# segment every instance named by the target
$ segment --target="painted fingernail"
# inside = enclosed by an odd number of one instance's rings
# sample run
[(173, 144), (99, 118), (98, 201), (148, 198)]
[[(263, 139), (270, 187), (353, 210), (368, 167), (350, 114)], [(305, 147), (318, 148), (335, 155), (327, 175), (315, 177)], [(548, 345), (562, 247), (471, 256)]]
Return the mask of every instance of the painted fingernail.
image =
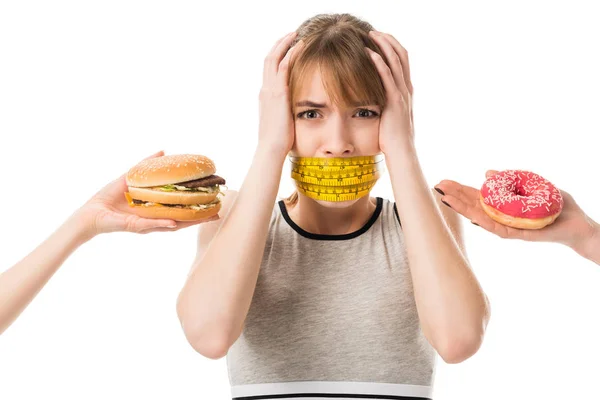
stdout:
[(443, 200), (440, 201), (445, 204), (447, 206), (451, 208), (452, 208), (448, 203)]
[(472, 221), (471, 220), (472, 224), (473, 224), (477, 226), (481, 226), (476, 223)]
[(441, 194), (441, 195), (445, 195), (445, 193), (440, 189), (436, 187), (435, 186), (435, 190)]

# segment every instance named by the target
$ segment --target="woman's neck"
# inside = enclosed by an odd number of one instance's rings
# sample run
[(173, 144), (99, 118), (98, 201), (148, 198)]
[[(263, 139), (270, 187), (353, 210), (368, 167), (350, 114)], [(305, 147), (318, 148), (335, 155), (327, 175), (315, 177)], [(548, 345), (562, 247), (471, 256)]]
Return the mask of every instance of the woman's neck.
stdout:
[(299, 227), (308, 232), (316, 234), (335, 235), (340, 235), (355, 232), (364, 226), (372, 216), (377, 206), (376, 199), (369, 196), (363, 196), (350, 206), (342, 208), (325, 207), (308, 197), (298, 193), (297, 202), (293, 205), (286, 205), (287, 211), (289, 216)]

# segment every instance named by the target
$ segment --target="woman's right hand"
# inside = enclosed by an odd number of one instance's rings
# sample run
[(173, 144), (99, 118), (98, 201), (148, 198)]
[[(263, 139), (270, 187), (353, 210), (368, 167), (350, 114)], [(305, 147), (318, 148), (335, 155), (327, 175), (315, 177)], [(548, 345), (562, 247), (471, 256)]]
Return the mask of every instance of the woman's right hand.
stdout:
[(297, 33), (293, 31), (277, 41), (264, 60), (263, 82), (259, 97), (259, 147), (264, 148), (270, 152), (287, 155), (294, 145), (294, 123), (290, 101), (290, 96), (288, 83), (290, 58), (304, 45), (302, 41), (291, 47), (290, 46)]

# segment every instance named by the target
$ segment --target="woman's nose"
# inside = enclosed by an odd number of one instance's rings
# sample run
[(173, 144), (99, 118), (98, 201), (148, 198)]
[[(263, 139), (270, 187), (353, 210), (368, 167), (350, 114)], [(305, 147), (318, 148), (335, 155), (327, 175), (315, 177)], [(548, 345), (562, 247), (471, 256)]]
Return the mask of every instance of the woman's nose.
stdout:
[(332, 118), (330, 126), (326, 129), (323, 150), (329, 156), (336, 157), (351, 156), (354, 152), (354, 146), (352, 142), (352, 136), (348, 125), (343, 119), (339, 118)]

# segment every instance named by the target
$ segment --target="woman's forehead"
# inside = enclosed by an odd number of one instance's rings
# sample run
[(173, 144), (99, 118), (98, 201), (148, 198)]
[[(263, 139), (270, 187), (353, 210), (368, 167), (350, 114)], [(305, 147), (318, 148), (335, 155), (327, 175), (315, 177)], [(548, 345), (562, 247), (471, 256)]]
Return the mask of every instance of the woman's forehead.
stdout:
[(327, 99), (327, 94), (323, 82), (323, 75), (318, 68), (313, 68), (307, 72), (304, 77), (299, 88), (299, 95), (301, 99), (304, 99), (311, 96), (316, 98), (317, 96), (319, 103)]
[[(362, 80), (352, 73), (348, 74), (348, 71), (339, 71), (329, 63), (314, 62), (305, 64), (302, 72), (295, 77), (293, 98), (294, 102), (293, 107), (330, 108), (349, 109), (367, 106), (378, 107), (379, 103), (369, 89), (369, 85), (365, 86), (366, 82)], [(359, 82), (354, 80), (359, 78)]]

